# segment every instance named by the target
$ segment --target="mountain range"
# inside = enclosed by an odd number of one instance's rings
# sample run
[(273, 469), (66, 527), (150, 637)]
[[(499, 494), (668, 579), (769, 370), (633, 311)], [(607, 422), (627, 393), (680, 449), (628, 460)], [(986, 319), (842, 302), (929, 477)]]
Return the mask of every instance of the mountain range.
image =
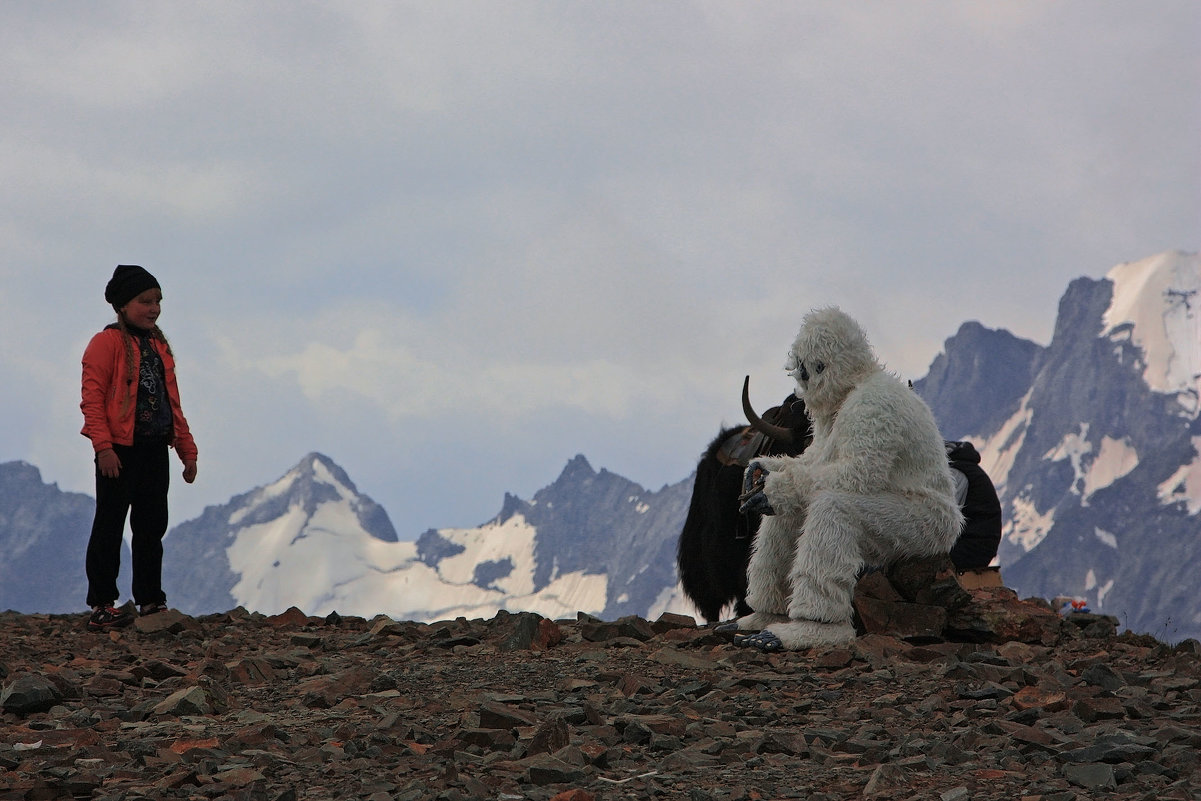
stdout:
[(428, 530), (415, 541), (399, 541), (383, 509), (359, 492), (344, 471), (325, 455), (311, 452), (276, 482), (235, 498), (172, 530), (163, 586), (171, 587), (171, 603), (186, 613), (242, 607), (273, 614), (295, 606), (311, 614), (388, 615), (398, 619), (429, 620), (459, 617), (490, 617), (500, 608), (557, 617), (583, 611), (607, 617), (646, 612), (647, 602), (674, 585), (674, 540), (665, 534), (685, 512), (691, 487), (683, 483), (652, 493), (606, 470), (597, 473), (582, 455), (570, 460), (556, 481), (526, 502), (507, 494), (499, 515), (478, 528)]
[[(1052, 342), (1045, 346), (965, 321), (914, 387), (934, 411), (945, 438), (973, 440), (1002, 499), (1005, 523), (999, 558), (1005, 582), (1024, 596), (1068, 596), (1119, 619), (1125, 627), (1170, 640), (1201, 636), (1201, 594), (1197, 593), (1201, 546), (1201, 257), (1170, 252), (1113, 267), (1104, 278), (1072, 281), (1060, 301)], [(558, 478), (528, 501), (506, 494), (496, 517), (474, 529), (430, 529), (413, 542), (399, 541), (384, 509), (356, 489), (349, 476), (328, 456), (311, 452), (283, 475), (171, 529), (163, 576), (173, 606), (193, 614), (242, 607), (271, 614), (295, 605), (310, 614), (338, 613), (415, 620), (492, 616), (499, 608), (559, 617), (582, 611), (605, 618), (693, 611), (676, 587), (674, 552), (692, 489), (692, 476), (653, 492), (602, 468), (598, 473), (581, 454), (569, 460)], [(43, 483), (36, 468), (22, 462), (0, 463), (0, 544), (8, 558), (0, 569), (0, 609), (50, 613), (82, 610), (83, 559), (93, 500)]]

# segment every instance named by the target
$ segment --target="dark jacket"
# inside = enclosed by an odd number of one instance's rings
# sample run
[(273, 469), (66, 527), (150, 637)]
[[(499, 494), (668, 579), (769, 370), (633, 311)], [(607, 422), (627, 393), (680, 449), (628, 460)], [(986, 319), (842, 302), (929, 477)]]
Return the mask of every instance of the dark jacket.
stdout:
[(950, 466), (964, 475), (967, 480), (966, 496), (960, 501), (966, 524), (950, 554), (953, 562), (959, 570), (987, 567), (995, 557), (1001, 540), (1002, 516), (1000, 501), (992, 481), (980, 465), (981, 457), (970, 441), (951, 442), (945, 443)]

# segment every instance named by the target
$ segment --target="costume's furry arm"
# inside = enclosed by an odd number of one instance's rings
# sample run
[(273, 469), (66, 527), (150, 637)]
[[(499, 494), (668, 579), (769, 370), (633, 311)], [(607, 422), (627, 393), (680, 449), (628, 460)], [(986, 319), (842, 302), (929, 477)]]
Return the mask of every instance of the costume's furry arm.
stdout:
[(760, 491), (761, 501), (748, 507), (763, 514), (786, 515), (803, 511), (818, 488), (812, 480), (812, 470), (802, 457), (770, 457), (753, 460), (748, 468), (748, 477), (758, 468), (767, 474), (761, 479)]

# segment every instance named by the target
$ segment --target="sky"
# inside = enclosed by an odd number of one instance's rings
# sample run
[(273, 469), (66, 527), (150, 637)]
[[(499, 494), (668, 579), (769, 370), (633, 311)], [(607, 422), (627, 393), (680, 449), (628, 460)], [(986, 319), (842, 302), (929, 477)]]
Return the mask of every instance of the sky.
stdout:
[(1102, 278), (1114, 265), (1201, 244), (1201, 3), (1183, 2), (681, 2), (355, 2), (3, 2), (0, 15), (0, 462), (26, 460), (64, 490), (94, 494), (91, 446), (80, 434), (79, 359), (90, 337), (115, 318), (102, 293), (117, 263), (144, 265), (163, 285), (162, 325), (175, 351), (183, 405), (201, 453), (196, 484), (172, 481), (172, 524), (278, 478), (313, 450), (326, 454), (388, 512), (401, 540), (434, 528), (479, 526), (499, 512), (506, 492), (528, 499), (578, 454), (651, 490), (686, 480), (718, 427), (743, 420), (738, 398), (744, 374), (760, 411), (790, 392), (783, 359), (807, 310), (837, 304), (861, 321), (884, 364), (903, 378), (918, 379), (965, 320), (1047, 344), (1060, 296), (1075, 277)]

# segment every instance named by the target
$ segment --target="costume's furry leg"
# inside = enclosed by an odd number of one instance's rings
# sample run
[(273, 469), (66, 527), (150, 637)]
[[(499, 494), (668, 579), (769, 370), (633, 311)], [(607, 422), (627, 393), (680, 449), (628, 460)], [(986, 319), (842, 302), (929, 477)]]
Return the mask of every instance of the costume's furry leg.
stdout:
[(848, 497), (835, 493), (822, 493), (811, 506), (791, 567), (789, 581), (792, 591), (787, 613), (792, 620), (814, 620), (828, 623), (849, 624), (853, 617), (852, 597), (857, 574), (863, 562), (859, 539), (862, 535)]
[(780, 639), (783, 648), (794, 649), (847, 643), (855, 639), (856, 633), (852, 623), (854, 586), (862, 561), (854, 511), (845, 508), (845, 498), (833, 493), (822, 493), (811, 504), (791, 565), (789, 583), (792, 591), (788, 606), (789, 621), (772, 624), (766, 630)]
[(792, 559), (803, 518), (791, 515), (774, 517), (764, 517), (753, 545), (747, 572), (748, 586), (747, 603), (755, 612), (738, 620), (738, 628), (742, 630), (758, 630), (771, 623), (787, 619), (788, 589), (787, 571)]

